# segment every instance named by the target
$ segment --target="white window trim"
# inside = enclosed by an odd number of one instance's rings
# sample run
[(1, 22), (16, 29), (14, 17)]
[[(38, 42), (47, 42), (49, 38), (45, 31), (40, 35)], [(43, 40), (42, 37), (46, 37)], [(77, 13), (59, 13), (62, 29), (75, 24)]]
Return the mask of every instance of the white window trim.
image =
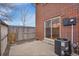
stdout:
[[(45, 31), (46, 25), (46, 21), (47, 21), (51, 20), (51, 28), (52, 26), (52, 20), (54, 19), (60, 18), (59, 19), (60, 24), (59, 31), (59, 36), (61, 39), (61, 17), (59, 15), (58, 17), (54, 17), (50, 19), (44, 21), (44, 39), (49, 39), (51, 38), (46, 38), (46, 29)], [(51, 30), (52, 32), (52, 27)], [(52, 36), (52, 33), (51, 34)]]

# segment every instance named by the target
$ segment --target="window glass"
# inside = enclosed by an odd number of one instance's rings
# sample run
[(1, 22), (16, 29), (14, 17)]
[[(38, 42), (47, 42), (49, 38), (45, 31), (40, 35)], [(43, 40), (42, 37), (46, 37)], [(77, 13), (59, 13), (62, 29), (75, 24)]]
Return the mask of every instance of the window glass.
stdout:
[(49, 20), (50, 21), (46, 21), (46, 36), (47, 38), (51, 38), (51, 21)]

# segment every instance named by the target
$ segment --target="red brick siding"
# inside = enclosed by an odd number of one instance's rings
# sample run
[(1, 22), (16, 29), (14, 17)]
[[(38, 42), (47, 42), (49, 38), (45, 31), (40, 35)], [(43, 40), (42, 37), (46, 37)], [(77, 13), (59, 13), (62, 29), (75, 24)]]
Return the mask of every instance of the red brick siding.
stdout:
[[(69, 3), (65, 4), (57, 4), (53, 3), (55, 4), (44, 4), (46, 5), (40, 4), (36, 4), (36, 10), (37, 8), (36, 17), (36, 35), (37, 39), (41, 39), (40, 40), (44, 38), (44, 20), (47, 20), (56, 16), (61, 16), (61, 17), (63, 21), (63, 18), (69, 17), (67, 18), (76, 17), (77, 19), (77, 23), (75, 27), (74, 25), (74, 37), (75, 41), (78, 40), (79, 40), (79, 8), (78, 10), (79, 6), (78, 8), (79, 4), (67, 4)], [(71, 39), (71, 27), (70, 26), (66, 27), (65, 28), (62, 24), (61, 29), (61, 37), (62, 37), (66, 38)]]

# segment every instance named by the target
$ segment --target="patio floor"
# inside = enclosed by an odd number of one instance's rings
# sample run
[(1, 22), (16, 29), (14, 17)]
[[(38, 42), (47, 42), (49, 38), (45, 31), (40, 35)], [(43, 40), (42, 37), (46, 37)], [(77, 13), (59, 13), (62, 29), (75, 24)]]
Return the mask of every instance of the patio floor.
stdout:
[(22, 44), (17, 45), (17, 44), (12, 45), (10, 48), (10, 50), (9, 55), (12, 56), (56, 56), (56, 54), (54, 52), (54, 46), (53, 46), (42, 41), (34, 41), (30, 42), (26, 42)]
[[(9, 56), (57, 56), (54, 52), (54, 46), (50, 44), (45, 42), (46, 41), (39, 41), (33, 40), (35, 41), (28, 41), (28, 42), (26, 41), (22, 41), (15, 44), (11, 45), (9, 53)], [(74, 54), (71, 56), (79, 56), (75, 54)]]

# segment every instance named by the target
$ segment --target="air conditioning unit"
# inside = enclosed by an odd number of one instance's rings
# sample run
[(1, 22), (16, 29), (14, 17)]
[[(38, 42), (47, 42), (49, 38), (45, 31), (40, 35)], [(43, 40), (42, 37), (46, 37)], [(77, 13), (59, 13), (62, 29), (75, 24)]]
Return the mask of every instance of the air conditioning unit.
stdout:
[(60, 56), (70, 56), (71, 54), (71, 42), (69, 40), (58, 38), (59, 39), (55, 40), (55, 53)]

